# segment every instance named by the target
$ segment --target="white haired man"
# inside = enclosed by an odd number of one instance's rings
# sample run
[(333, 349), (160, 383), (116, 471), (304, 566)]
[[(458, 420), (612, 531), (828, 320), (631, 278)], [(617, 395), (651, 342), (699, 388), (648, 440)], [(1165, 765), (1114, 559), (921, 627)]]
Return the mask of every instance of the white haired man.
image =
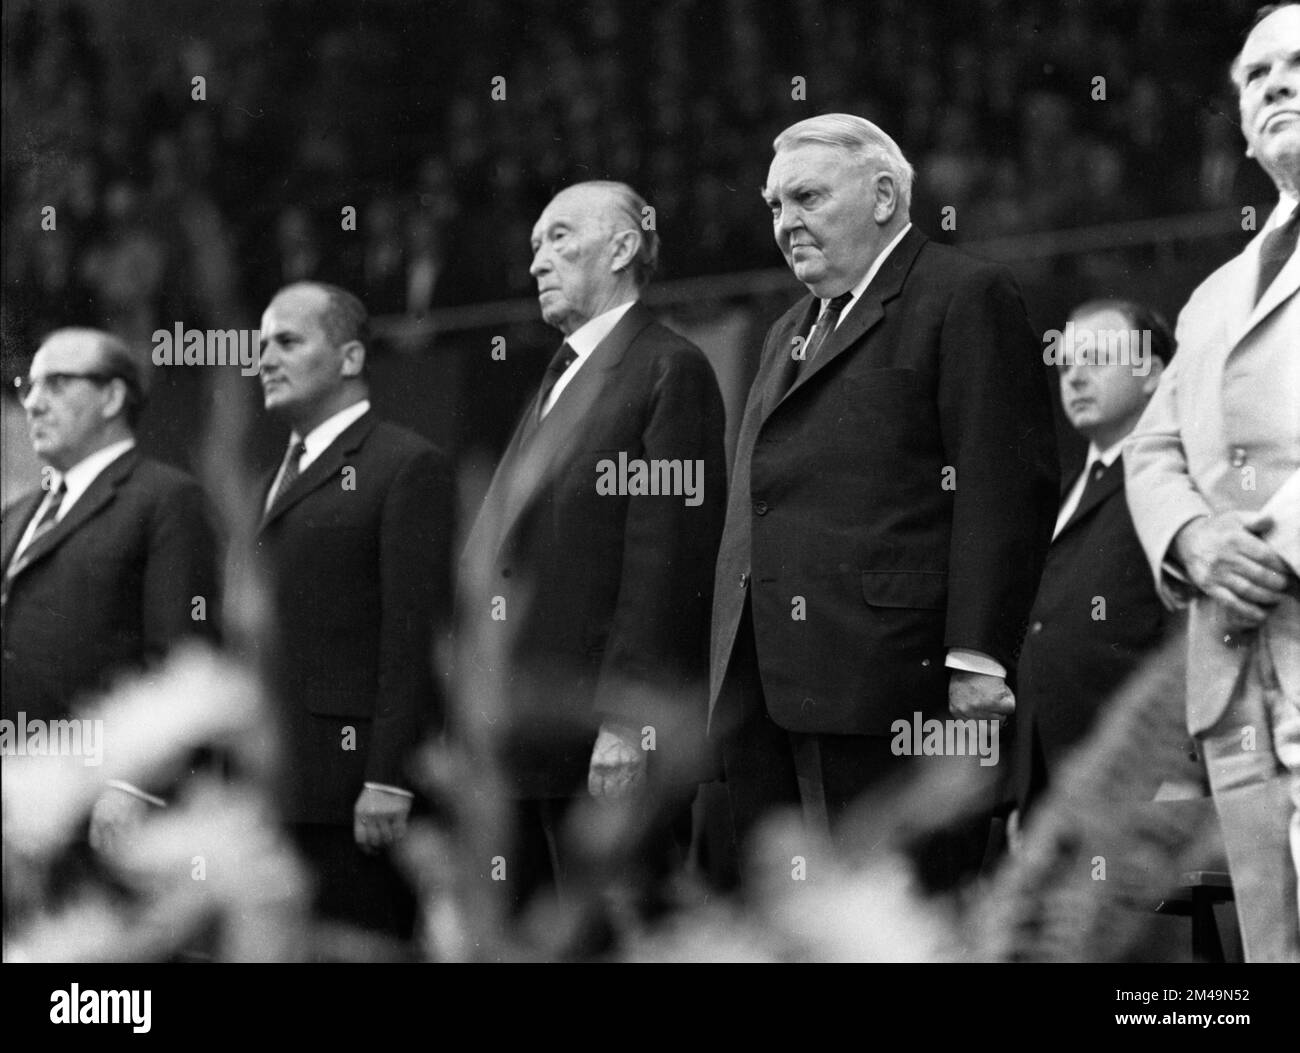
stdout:
[[(802, 805), (806, 817), (835, 833), (848, 806), (865, 791), (913, 762), (893, 748), (896, 721), (949, 716), (1003, 721), (1015, 706), (1009, 679), (1056, 515), (1057, 471), (1046, 368), (1010, 272), (929, 241), (908, 218), (913, 170), (889, 135), (861, 117), (833, 113), (799, 122), (778, 135), (764, 193), (781, 254), (810, 293), (775, 323), (767, 338), (740, 429), (715, 588), (711, 665), (711, 727), (720, 738), (738, 838), (776, 804)], [(920, 857), (927, 884), (946, 887), (980, 861), (982, 822), (961, 835), (935, 840)]]

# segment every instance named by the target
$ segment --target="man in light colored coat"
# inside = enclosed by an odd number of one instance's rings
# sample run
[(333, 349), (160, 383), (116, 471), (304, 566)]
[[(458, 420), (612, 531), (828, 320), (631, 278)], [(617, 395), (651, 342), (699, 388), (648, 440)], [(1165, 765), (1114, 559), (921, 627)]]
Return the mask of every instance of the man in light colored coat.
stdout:
[(1297, 904), (1297, 873), (1300, 869), (1300, 509), (1300, 258), (1295, 249), (1300, 222), (1300, 3), (1262, 9), (1232, 68), (1248, 150), (1277, 184), (1281, 200), (1256, 239), (1196, 289), (1178, 319), (1178, 352), (1124, 450), (1129, 504), (1162, 597), (1170, 607), (1190, 604), (1187, 714), (1189, 730), (1201, 743), (1223, 830), (1247, 960), (1300, 960), (1300, 911)]

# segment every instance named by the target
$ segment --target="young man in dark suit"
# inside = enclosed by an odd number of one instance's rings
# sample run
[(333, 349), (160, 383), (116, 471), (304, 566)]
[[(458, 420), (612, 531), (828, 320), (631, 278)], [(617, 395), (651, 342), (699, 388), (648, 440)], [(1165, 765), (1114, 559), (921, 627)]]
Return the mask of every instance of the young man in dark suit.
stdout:
[[(892, 750), (895, 721), (949, 716), (1002, 720), (1013, 711), (1014, 656), (1050, 535), (1057, 474), (1048, 392), (1040, 348), (1011, 273), (930, 241), (909, 222), (912, 169), (890, 136), (863, 118), (834, 113), (800, 122), (778, 136), (764, 194), (778, 247), (809, 294), (776, 322), (768, 334), (740, 428), (716, 583), (712, 631), (711, 726), (721, 739), (733, 816), (740, 839), (777, 804), (801, 806), (814, 824), (835, 833), (848, 806), (870, 786), (913, 761)], [(935, 879), (944, 883), (967, 862), (958, 847), (935, 856)]]
[[(539, 887), (562, 884), (567, 866), (562, 826), (571, 804), (582, 797), (622, 798), (644, 789), (648, 771), (652, 792), (675, 793), (663, 780), (688, 782), (703, 743), (709, 600), (725, 499), (724, 408), (712, 368), (700, 349), (657, 322), (638, 299), (655, 266), (659, 242), (642, 199), (624, 183), (594, 182), (567, 187), (550, 202), (533, 228), (533, 266), (543, 319), (565, 335), (536, 397), (530, 400), (497, 470), (466, 546), (459, 625), (469, 643), (463, 666), (478, 683), (499, 682), (501, 714), (477, 714), (491, 721), (518, 828), (515, 848), (504, 852), (513, 904), (520, 905)], [(668, 485), (640, 486), (639, 465)]]
[[(1018, 704), (1015, 719), (1014, 784), (1021, 820), (1047, 787), (1065, 756), (1089, 733), (1105, 703), (1160, 642), (1169, 624), (1156, 591), (1125, 500), (1121, 447), (1155, 391), (1174, 349), (1172, 334), (1162, 319), (1148, 308), (1124, 301), (1094, 301), (1078, 307), (1070, 317), (1059, 373), (1061, 401), (1069, 423), (1090, 442), (1083, 467), (1065, 490), (1019, 661)], [(1132, 350), (1110, 362), (1104, 356), (1125, 348)]]
[[(45, 465), (41, 487), (4, 510), (0, 608), (3, 627), (3, 715), (8, 720), (47, 721), (68, 719), (78, 703), (109, 687), (119, 674), (141, 670), (161, 660), (179, 641), (214, 636), (218, 622), (215, 545), (200, 486), (185, 473), (139, 454), (133, 430), (146, 398), (144, 366), (116, 336), (93, 329), (62, 329), (50, 335), (39, 347), (21, 391), (34, 450)], [(103, 849), (140, 820), (151, 806), (163, 806), (162, 789), (115, 782), (94, 806), (89, 833), (91, 846)]]
[(273, 658), (281, 707), (282, 764), (285, 776), (281, 810), (317, 879), (317, 910), (323, 915), (398, 936), (409, 936), (414, 918), (412, 895), (388, 857), (388, 849), (404, 835), (414, 795), (406, 762), (438, 715), (432, 662), (434, 625), (448, 597), (452, 491), (446, 459), (415, 433), (379, 420), (371, 410), (365, 376), (367, 314), (361, 302), (340, 287), (301, 282), (279, 291), (262, 316), (260, 374), (266, 408), (291, 426), (286, 456), (266, 487), (257, 545), (271, 574), (277, 604)]

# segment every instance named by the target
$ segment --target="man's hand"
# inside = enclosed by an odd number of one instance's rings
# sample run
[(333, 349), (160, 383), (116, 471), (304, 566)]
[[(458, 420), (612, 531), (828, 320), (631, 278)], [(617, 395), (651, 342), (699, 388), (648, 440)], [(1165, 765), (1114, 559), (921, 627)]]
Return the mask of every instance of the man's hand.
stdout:
[(374, 854), (399, 840), (405, 835), (412, 798), (366, 787), (361, 791), (354, 807), (354, 837), (358, 846), (367, 853)]
[(635, 729), (627, 725), (606, 723), (601, 726), (592, 753), (588, 781), (589, 792), (593, 797), (618, 798), (629, 794), (645, 777), (646, 758)]
[(1272, 517), (1229, 511), (1212, 516), (1197, 518), (1186, 524), (1175, 537), (1172, 546), (1192, 581), (1200, 591), (1223, 606), (1233, 628), (1254, 628), (1262, 623), (1282, 597), (1288, 585), (1289, 567), (1279, 554), (1260, 536), (1273, 528)]
[(996, 719), (1002, 722), (1015, 711), (1015, 698), (1002, 677), (953, 669), (950, 673), (949, 686), (949, 711), (959, 717), (968, 719), (973, 718)]
[(149, 807), (147, 802), (121, 789), (110, 787), (102, 792), (92, 808), (89, 830), (89, 842), (94, 850), (105, 855), (112, 855), (119, 851), (141, 824)]

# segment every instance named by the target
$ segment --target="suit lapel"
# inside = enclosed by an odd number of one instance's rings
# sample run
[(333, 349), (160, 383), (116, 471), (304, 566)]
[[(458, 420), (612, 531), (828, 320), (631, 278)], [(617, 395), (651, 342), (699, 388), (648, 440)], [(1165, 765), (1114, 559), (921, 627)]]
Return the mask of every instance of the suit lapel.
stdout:
[(799, 364), (793, 357), (795, 342), (802, 335), (806, 336), (810, 330), (820, 307), (820, 299), (808, 295), (789, 312), (766, 360), (760, 363), (759, 371), (753, 383), (761, 394), (761, 409), (764, 420), (792, 387)]
[(1062, 536), (1076, 526), (1095, 509), (1122, 489), (1123, 485), (1122, 455), (1109, 466), (1100, 482), (1089, 491), (1086, 484), (1079, 504), (1057, 537)]
[(1263, 235), (1256, 237), (1248, 248), (1248, 254), (1242, 257), (1243, 265), (1239, 275), (1243, 293), (1238, 302), (1246, 308), (1239, 327), (1234, 327), (1235, 337), (1230, 344), (1235, 348), (1269, 315), (1286, 300), (1300, 291), (1300, 252), (1294, 253), (1258, 302), (1252, 306), (1259, 270), (1259, 258)]
[(913, 227), (890, 254), (857, 302), (820, 349), (815, 360), (801, 369), (794, 384), (787, 393), (786, 397), (805, 386), (835, 358), (860, 340), (884, 318), (884, 304), (899, 295), (907, 275), (927, 238)]
[(338, 476), (348, 457), (358, 449), (375, 425), (374, 411), (369, 410), (340, 434), (291, 485), (285, 493), (279, 496), (262, 521), (259, 531), (264, 529), (318, 487)]
[(552, 480), (567, 454), (577, 446), (576, 439), (613, 373), (636, 338), (654, 319), (647, 308), (637, 302), (598, 346), (564, 389), (544, 419), (534, 427), (530, 425), (530, 415), (536, 415), (537, 397), (530, 399), (510, 447), (494, 475), (483, 512), (500, 518), (493, 548), (506, 538), (521, 514)]
[(134, 448), (115, 460), (100, 473), (63, 518), (34, 542), (21, 554), (19, 563), (12, 571), (17, 576), (50, 554), (69, 537), (89, 521), (112, 500), (118, 487), (129, 475), (139, 461), (139, 452)]
[(7, 569), (19, 542), (31, 519), (38, 509), (46, 494), (45, 490), (39, 489), (34, 493), (23, 498), (16, 503), (3, 522), (3, 540), (0, 544), (0, 572)]

